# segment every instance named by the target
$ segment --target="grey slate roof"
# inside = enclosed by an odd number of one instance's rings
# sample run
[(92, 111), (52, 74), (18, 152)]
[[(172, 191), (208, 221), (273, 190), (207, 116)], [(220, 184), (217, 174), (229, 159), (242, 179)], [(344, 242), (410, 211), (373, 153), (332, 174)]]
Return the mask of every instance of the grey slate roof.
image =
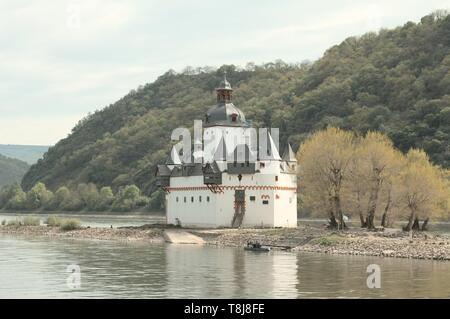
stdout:
[[(205, 127), (218, 125), (238, 127), (245, 127), (249, 126), (246, 120), (243, 112), (239, 109), (232, 103), (219, 103), (208, 110), (205, 116), (205, 121), (204, 125)], [(232, 121), (232, 116), (234, 113), (236, 117), (236, 121)]]
[(158, 175), (159, 176), (170, 176), (171, 174), (171, 170), (166, 166), (168, 165), (157, 165)]
[(227, 159), (227, 151), (226, 144), (224, 138), (225, 137), (222, 137), (214, 154), (214, 160), (217, 161), (226, 161)]
[(282, 157), (283, 160), (285, 161), (292, 162), (296, 162), (297, 160), (295, 154), (292, 149), (290, 144), (288, 144), (286, 149)]

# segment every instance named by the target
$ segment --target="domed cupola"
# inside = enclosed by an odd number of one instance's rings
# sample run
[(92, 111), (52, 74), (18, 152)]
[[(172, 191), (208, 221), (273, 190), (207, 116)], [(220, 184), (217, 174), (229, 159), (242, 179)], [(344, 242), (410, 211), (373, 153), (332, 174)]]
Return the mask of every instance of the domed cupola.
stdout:
[(236, 126), (245, 127), (249, 126), (246, 121), (244, 113), (239, 109), (232, 103), (233, 91), (231, 85), (228, 81), (225, 72), (224, 78), (220, 83), (219, 87), (216, 88), (217, 100), (217, 104), (213, 107), (208, 110), (205, 116), (204, 127), (219, 126)]

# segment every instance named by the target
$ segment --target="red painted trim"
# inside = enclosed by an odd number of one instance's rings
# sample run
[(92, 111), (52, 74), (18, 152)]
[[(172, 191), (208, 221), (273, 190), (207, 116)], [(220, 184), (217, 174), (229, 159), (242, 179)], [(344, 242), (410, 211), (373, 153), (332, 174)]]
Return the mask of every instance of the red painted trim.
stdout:
[[(221, 186), (221, 190), (234, 190), (270, 190), (291, 191), (297, 191), (296, 187), (271, 186)], [(210, 189), (206, 186), (202, 186), (198, 187), (168, 187), (164, 189), (165, 191), (170, 193), (172, 191), (197, 191), (208, 190)]]

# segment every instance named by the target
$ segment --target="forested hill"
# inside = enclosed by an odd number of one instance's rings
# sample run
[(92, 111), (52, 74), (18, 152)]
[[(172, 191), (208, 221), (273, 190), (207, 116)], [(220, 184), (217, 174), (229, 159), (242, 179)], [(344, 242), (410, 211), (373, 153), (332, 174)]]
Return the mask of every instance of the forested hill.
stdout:
[(154, 167), (165, 160), (170, 146), (170, 134), (173, 128), (180, 126), (193, 126), (193, 119), (202, 119), (207, 108), (215, 103), (214, 89), (221, 79), (223, 70), (227, 69), (227, 75), (234, 88), (235, 103), (255, 125), (277, 127), (281, 130), (281, 143), (288, 137), (295, 147), (312, 131), (332, 125), (361, 132), (377, 130), (387, 133), (402, 151), (414, 147), (424, 148), (435, 163), (450, 168), (450, 17), (442, 14), (433, 14), (425, 17), (418, 23), (409, 22), (398, 28), (349, 38), (326, 51), (323, 57), (311, 65), (289, 65), (279, 62), (258, 66), (250, 64), (242, 70), (232, 66), (223, 66), (218, 70), (188, 68), (183, 73), (167, 72), (152, 83), (139, 88), (115, 103), (83, 119), (73, 130), (70, 136), (51, 147), (42, 160), (32, 167), (23, 179), (23, 186), (26, 190), (40, 180), (53, 189), (61, 185), (73, 186), (81, 182), (92, 182), (99, 186), (110, 185), (114, 187), (134, 183), (144, 189), (147, 194), (154, 190)]
[(29, 168), (28, 164), (22, 161), (4, 156), (0, 154), (0, 188), (3, 186), (12, 184), (16, 183), (20, 183), (21, 180), (25, 173)]

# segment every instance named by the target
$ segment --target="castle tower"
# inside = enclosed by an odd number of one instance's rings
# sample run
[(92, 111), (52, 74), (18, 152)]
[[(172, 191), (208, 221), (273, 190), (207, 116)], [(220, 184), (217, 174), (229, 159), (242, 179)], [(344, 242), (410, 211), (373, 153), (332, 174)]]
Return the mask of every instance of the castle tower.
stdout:
[[(166, 193), (166, 206), (167, 222), (171, 224), (181, 223), (182, 226), (197, 227), (297, 227), (297, 183), (295, 154), (289, 146), (281, 158), (278, 146), (269, 132), (263, 132), (258, 138), (266, 140), (267, 147), (258, 147), (248, 142), (257, 138), (256, 132), (247, 121), (243, 112), (233, 104), (233, 90), (225, 75), (216, 90), (217, 99), (216, 104), (207, 110), (203, 124), (203, 152), (199, 138), (194, 141), (193, 163), (182, 163), (175, 149), (171, 150), (175, 160), (169, 161), (164, 165), (159, 165), (156, 175), (159, 183)], [(202, 155), (203, 161), (198, 159)]]

